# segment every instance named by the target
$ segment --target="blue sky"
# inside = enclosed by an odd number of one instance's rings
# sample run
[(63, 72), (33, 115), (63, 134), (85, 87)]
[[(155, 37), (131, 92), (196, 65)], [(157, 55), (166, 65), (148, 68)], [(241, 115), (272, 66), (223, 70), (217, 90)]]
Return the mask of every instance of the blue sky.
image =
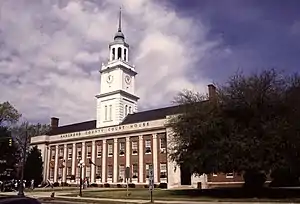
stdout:
[(174, 95), (183, 89), (189, 89), (205, 93), (207, 84), (212, 82), (221, 83), (238, 70), (246, 74), (268, 68), (273, 68), (290, 73), (298, 71), (300, 48), (300, 1), (282, 0), (180, 0), (165, 1), (159, 0), (105, 0), (101, 1), (57, 0), (18, 0), (18, 5), (9, 0), (1, 0), (0, 5), (1, 10), (0, 27), (0, 102), (9, 101), (30, 121), (47, 123), (52, 116), (59, 117), (62, 125), (96, 118), (96, 106), (95, 95), (99, 93), (100, 85), (100, 76), (98, 71), (102, 63), (106, 62), (108, 55), (108, 43), (112, 41), (117, 28), (117, 15), (120, 4), (123, 9), (123, 30), (127, 41), (130, 45), (130, 60), (136, 67), (137, 73), (136, 93), (140, 97), (139, 110), (161, 107), (170, 105)]

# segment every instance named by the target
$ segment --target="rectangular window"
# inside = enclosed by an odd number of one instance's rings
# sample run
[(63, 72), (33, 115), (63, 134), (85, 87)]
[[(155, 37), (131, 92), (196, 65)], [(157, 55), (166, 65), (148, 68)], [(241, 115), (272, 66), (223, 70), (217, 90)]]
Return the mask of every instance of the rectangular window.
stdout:
[(54, 160), (55, 160), (55, 149), (52, 149), (51, 152), (51, 159)]
[(112, 178), (113, 176), (113, 166), (112, 165), (108, 165), (108, 178)]
[(146, 178), (149, 178), (149, 172), (150, 164), (146, 164), (146, 168), (145, 166), (146, 170)]
[(81, 154), (81, 147), (78, 147), (77, 150), (77, 159), (81, 159), (82, 155)]
[(61, 148), (59, 150), (59, 158), (62, 159), (63, 159), (63, 150), (65, 149)]
[(67, 167), (67, 176), (70, 176), (72, 173), (72, 168), (71, 167)]
[(161, 163), (160, 166), (160, 178), (167, 178), (167, 174), (168, 176), (167, 171), (167, 164), (165, 163)]
[(109, 105), (109, 120), (112, 120), (112, 105)]
[(226, 173), (226, 178), (230, 179), (228, 178), (234, 178), (234, 173)]
[(138, 142), (136, 141), (132, 141), (132, 154), (137, 154), (138, 152)]
[(125, 166), (124, 165), (120, 165), (119, 168), (119, 182), (123, 182), (125, 179)]
[(112, 144), (108, 144), (108, 156), (112, 156), (113, 154), (113, 145)]
[(87, 146), (87, 158), (91, 158), (92, 151), (92, 147), (91, 146)]
[(51, 168), (50, 171), (50, 179), (53, 179), (54, 177), (54, 168)]
[(132, 178), (138, 178), (138, 164), (133, 164), (132, 167)]
[(102, 174), (102, 167), (100, 166), (96, 166), (96, 179), (98, 176), (98, 179), (101, 178)]
[(151, 152), (151, 140), (145, 140), (145, 152), (148, 154), (152, 153)]
[(68, 148), (68, 160), (71, 160), (72, 158), (72, 148)]
[(160, 140), (160, 149), (165, 149), (166, 147), (166, 137), (161, 137)]
[(97, 147), (97, 157), (101, 157), (102, 153), (102, 145), (98, 144)]
[(61, 178), (62, 176), (63, 168), (59, 168), (58, 171), (58, 178)]
[(161, 163), (160, 166), (160, 178), (166, 178), (167, 176), (167, 164), (165, 163)]
[(91, 176), (91, 167), (90, 166), (86, 166), (86, 175), (84, 175), (88, 178), (92, 177)]
[(120, 155), (124, 155), (125, 153), (125, 142), (120, 142), (119, 145), (119, 153)]

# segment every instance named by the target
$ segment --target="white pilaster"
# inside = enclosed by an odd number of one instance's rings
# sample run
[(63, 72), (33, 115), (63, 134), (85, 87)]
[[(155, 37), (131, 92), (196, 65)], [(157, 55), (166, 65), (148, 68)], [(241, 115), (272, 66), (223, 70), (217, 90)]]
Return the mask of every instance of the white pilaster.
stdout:
[(106, 157), (107, 153), (106, 148), (107, 150), (106, 145), (107, 147), (106, 140), (107, 139), (103, 139), (102, 155), (102, 183), (105, 183), (106, 181)]
[(58, 145), (56, 145), (55, 148), (55, 161), (54, 176), (54, 182), (55, 182), (59, 181), (57, 180), (58, 168)]
[(114, 138), (114, 149), (113, 160), (114, 164), (113, 171), (113, 182), (116, 183), (118, 182), (118, 162), (117, 162), (119, 154), (118, 149), (118, 139), (116, 138)]
[(66, 182), (66, 175), (67, 171), (66, 173), (67, 169), (66, 165), (67, 157), (67, 144), (64, 144), (64, 157), (63, 166), (64, 164), (63, 171), (63, 180), (61, 181)]
[(82, 160), (84, 164), (82, 167), (82, 176), (81, 174), (82, 178), (83, 180), (85, 176), (85, 165), (86, 167), (85, 160), (86, 156), (85, 151), (85, 142), (82, 142)]
[(130, 167), (130, 151), (131, 153), (130, 146), (130, 137), (126, 137), (126, 167)]
[(144, 156), (143, 145), (144, 147), (143, 142), (143, 136), (139, 136), (139, 153), (138, 151), (139, 159), (139, 182), (142, 183), (143, 183), (144, 180), (143, 179), (144, 162), (143, 161)]
[(153, 162), (154, 178), (154, 183), (157, 183), (158, 181), (158, 156), (157, 152), (158, 154), (157, 141), (157, 134), (153, 134), (153, 151), (152, 149), (153, 155)]
[[(95, 163), (95, 156), (96, 148), (95, 148), (96, 146), (95, 141), (92, 141), (92, 162)], [(94, 183), (95, 181), (95, 165), (91, 165), (91, 183)]]
[(72, 150), (72, 175), (76, 176), (76, 163), (75, 165), (76, 161), (76, 143), (73, 143)]

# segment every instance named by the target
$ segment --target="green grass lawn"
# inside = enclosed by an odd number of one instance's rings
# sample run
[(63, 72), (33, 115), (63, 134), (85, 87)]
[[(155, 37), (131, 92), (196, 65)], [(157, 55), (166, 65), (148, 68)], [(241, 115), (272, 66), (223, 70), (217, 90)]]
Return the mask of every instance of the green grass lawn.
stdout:
[[(267, 189), (265, 196), (259, 196), (259, 198), (254, 198), (241, 193), (241, 189), (223, 189), (195, 190), (191, 189), (187, 190), (163, 190), (157, 189), (153, 191), (153, 198), (157, 200), (175, 200), (198, 201), (253, 201), (282, 201), (287, 201), (300, 202), (300, 190), (295, 191), (283, 194), (280, 198), (278, 191), (270, 192)], [(120, 189), (110, 190), (105, 189), (97, 191), (87, 191), (83, 192), (83, 197), (105, 198), (122, 199), (133, 199), (150, 200), (150, 194), (148, 189), (129, 189), (130, 196), (128, 198), (126, 195), (126, 189)], [(78, 193), (73, 193), (64, 196), (69, 196), (74, 197), (78, 195)]]

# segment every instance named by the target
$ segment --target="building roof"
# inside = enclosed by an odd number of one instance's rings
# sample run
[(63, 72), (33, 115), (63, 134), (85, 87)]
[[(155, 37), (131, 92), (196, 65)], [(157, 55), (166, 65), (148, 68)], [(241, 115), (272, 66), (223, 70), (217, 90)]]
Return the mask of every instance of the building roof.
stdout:
[[(172, 106), (163, 108), (144, 111), (131, 114), (127, 115), (127, 116), (120, 125), (122, 125), (141, 122), (155, 120), (162, 119), (166, 118), (166, 116), (178, 113), (179, 111), (179, 106)], [(76, 123), (68, 125), (60, 126), (52, 129), (48, 134), (51, 135), (63, 134), (67, 133), (83, 131), (92, 129), (96, 129), (96, 120), (90, 120), (92, 121), (87, 121), (79, 123)]]

